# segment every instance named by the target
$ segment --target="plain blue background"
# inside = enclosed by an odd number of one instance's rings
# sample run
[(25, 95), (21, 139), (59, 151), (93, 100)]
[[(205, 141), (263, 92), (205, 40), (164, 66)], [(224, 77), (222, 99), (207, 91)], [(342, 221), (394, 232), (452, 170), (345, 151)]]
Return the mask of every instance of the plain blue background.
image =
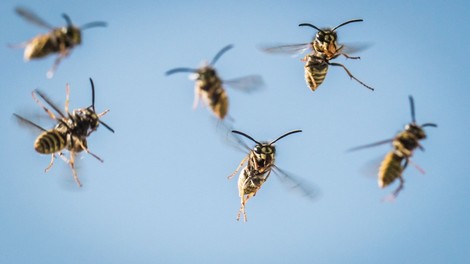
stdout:
[[(469, 252), (469, 120), (469, 7), (467, 1), (136, 1), (4, 1), (0, 3), (0, 116), (2, 127), (0, 142), (0, 263), (469, 263)], [(198, 67), (203, 60), (211, 59), (219, 49), (230, 43), (236, 45), (218, 61), (216, 66), (222, 78), (229, 79), (252, 74), (261, 74), (267, 84), (260, 92), (247, 94), (226, 88), (231, 101), (230, 115), (235, 118), (234, 127), (260, 140), (271, 140), (291, 129), (303, 129), (303, 133), (293, 135), (278, 142), (278, 166), (309, 182), (321, 191), (321, 197), (313, 202), (289, 190), (273, 176), (247, 205), (248, 223), (234, 220), (240, 204), (235, 180), (226, 180), (246, 154), (227, 145), (207, 109), (192, 110), (193, 84), (184, 73), (166, 77), (163, 72), (176, 67)], [(29, 93), (39, 87), (62, 106), (65, 98), (65, 83), (71, 84), (71, 108), (85, 107), (91, 103), (89, 76), (96, 82), (96, 110), (112, 109), (102, 120), (117, 131), (114, 135), (102, 127), (88, 139), (89, 149), (105, 160), (103, 164), (83, 153), (77, 165), (84, 188), (77, 188), (67, 165), (58, 158), (50, 173), (43, 173), (51, 157), (35, 153), (32, 145), (38, 133), (18, 125), (11, 113), (22, 114), (49, 128), (53, 124), (33, 101)], [(338, 30), (340, 42), (369, 44), (369, 48), (359, 53), (361, 61), (340, 59), (355, 76), (376, 89), (374, 93), (350, 79), (341, 68), (331, 68), (324, 83), (313, 93), (305, 86), (302, 57), (275, 56), (258, 51), (259, 45), (274, 43), (301, 43), (310, 41), (316, 30), (296, 26), (300, 23), (311, 23), (321, 27), (335, 26), (352, 18), (363, 18), (364, 22), (347, 25)], [(377, 187), (374, 169), (391, 146), (387, 145), (351, 153), (346, 152), (348, 148), (393, 137), (411, 118), (407, 95), (414, 95), (418, 123), (436, 122), (439, 128), (425, 128), (429, 138), (422, 142), (426, 152), (416, 151), (413, 161), (426, 170), (425, 176), (410, 166), (405, 172), (405, 189), (394, 203), (381, 202), (397, 185), (382, 190)], [(53, 25), (64, 25), (61, 13), (66, 12), (78, 26), (92, 21), (106, 21), (110, 26), (83, 31), (83, 43), (60, 66), (53, 80), (46, 79), (45, 74), (54, 61), (53, 57), (27, 63), (22, 61), (22, 50), (9, 49), (6, 44), (26, 41), (44, 30), (26, 22), (14, 13), (15, 6), (26, 6)]]

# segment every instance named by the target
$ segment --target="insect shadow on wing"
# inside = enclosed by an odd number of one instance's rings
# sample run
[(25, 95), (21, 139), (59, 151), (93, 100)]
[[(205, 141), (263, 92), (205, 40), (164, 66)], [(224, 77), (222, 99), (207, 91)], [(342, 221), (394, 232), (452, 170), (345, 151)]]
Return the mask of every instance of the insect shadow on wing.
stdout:
[[(403, 172), (411, 162), (411, 158), (416, 148), (423, 150), (424, 149), (420, 143), (420, 141), (426, 138), (424, 127), (437, 127), (437, 125), (433, 123), (427, 123), (420, 125), (417, 124), (415, 116), (415, 110), (413, 97), (409, 95), (409, 99), (411, 111), (412, 122), (406, 125), (403, 131), (399, 132), (394, 138), (380, 141), (369, 144), (356, 147), (349, 150), (350, 151), (355, 151), (388, 143), (392, 143), (393, 149), (387, 153), (380, 165), (378, 173), (378, 184), (380, 188), (385, 188), (397, 179), (400, 181), (399, 186), (394, 190), (392, 194), (384, 199), (385, 200), (393, 201), (404, 187), (404, 180), (402, 176)], [(420, 172), (425, 173), (422, 169), (416, 165), (415, 166)]]
[(33, 12), (23, 7), (17, 7), (15, 10), (17, 14), (27, 21), (38, 26), (49, 30), (49, 33), (40, 34), (30, 40), (20, 44), (10, 45), (12, 47), (24, 48), (24, 60), (28, 61), (32, 59), (37, 59), (45, 57), (51, 54), (57, 53), (58, 55), (53, 65), (47, 73), (47, 78), (52, 78), (61, 61), (70, 54), (71, 50), (76, 46), (81, 44), (82, 40), (81, 31), (89, 28), (98, 27), (104, 27), (108, 24), (104, 22), (98, 21), (85, 24), (80, 27), (73, 25), (70, 17), (66, 14), (62, 14), (62, 16), (66, 22), (66, 26), (60, 27), (54, 27), (46, 22)]
[[(41, 154), (51, 154), (51, 160), (44, 172), (48, 172), (53, 165), (57, 153), (71, 168), (75, 182), (80, 187), (82, 186), (75, 169), (75, 154), (84, 151), (91, 155), (102, 163), (104, 161), (88, 149), (87, 142), (87, 137), (98, 128), (100, 123), (114, 134), (114, 130), (108, 125), (99, 119), (110, 110), (106, 110), (98, 115), (95, 111), (95, 94), (94, 83), (90, 77), (92, 92), (92, 103), (90, 107), (74, 109), (71, 114), (69, 111), (69, 97), (70, 89), (68, 84), (66, 87), (66, 99), (63, 113), (44, 93), (37, 89), (32, 92), (32, 96), (35, 102), (47, 113), (49, 117), (57, 122), (55, 126), (51, 129), (46, 129), (23, 117), (17, 114), (13, 114), (17, 119), (23, 123), (39, 129), (42, 133), (36, 138), (34, 145), (35, 150)], [(38, 96), (50, 107), (57, 113), (55, 114), (36, 97)], [(63, 153), (64, 150), (68, 150), (70, 154), (68, 159)]]
[(290, 185), (290, 186), (299, 190), (308, 197), (313, 198), (316, 196), (315, 190), (309, 185), (290, 175), (275, 165), (275, 159), (276, 149), (274, 144), (281, 139), (292, 134), (302, 132), (302, 130), (294, 130), (286, 133), (271, 142), (260, 142), (248, 135), (240, 131), (232, 130), (232, 133), (243, 136), (256, 143), (255, 147), (251, 149), (240, 139), (236, 139), (248, 152), (248, 154), (240, 163), (234, 172), (228, 176), (229, 181), (232, 178), (241, 170), (238, 181), (238, 185), (239, 195), (241, 199), (241, 206), (237, 215), (237, 221), (240, 219), (241, 213), (245, 222), (247, 221), (245, 206), (248, 200), (255, 195), (268, 178), (273, 171), (279, 178), (282, 182)]
[(199, 100), (201, 97), (204, 104), (209, 107), (212, 112), (219, 120), (223, 120), (228, 115), (229, 102), (227, 93), (223, 86), (226, 85), (244, 92), (251, 92), (257, 90), (263, 86), (263, 81), (260, 75), (252, 75), (230, 80), (222, 80), (218, 75), (214, 67), (214, 65), (224, 53), (233, 48), (233, 45), (227, 45), (218, 52), (210, 62), (197, 69), (189, 68), (175, 68), (166, 72), (166, 76), (176, 73), (191, 73), (191, 79), (195, 80), (195, 84), (193, 108), (197, 107)]

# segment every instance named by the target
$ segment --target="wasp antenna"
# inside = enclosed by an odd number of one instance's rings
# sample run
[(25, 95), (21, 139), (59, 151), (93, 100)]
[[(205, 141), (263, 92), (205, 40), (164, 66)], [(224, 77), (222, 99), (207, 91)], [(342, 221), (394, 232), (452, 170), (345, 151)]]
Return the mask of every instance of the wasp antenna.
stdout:
[(261, 143), (255, 140), (255, 139), (248, 135), (240, 131), (234, 130), (232, 130), (232, 134), (233, 133), (237, 134), (242, 135), (256, 143), (256, 144), (261, 145)]
[(421, 127), (425, 127), (429, 126), (430, 127), (438, 127), (437, 124), (431, 123), (426, 123), (422, 125), (421, 126)]
[(415, 114), (415, 110), (413, 97), (410, 94), (409, 98), (411, 111), (412, 122), (415, 123), (416, 123)]
[(104, 121), (99, 120), (99, 123), (103, 125), (105, 127), (110, 131), (113, 133), (115, 133), (115, 132), (110, 126), (103, 122)]
[(94, 21), (96, 22), (91, 22), (83, 25), (79, 28), (82, 30), (95, 27), (106, 27), (107, 25), (107, 23), (102, 21)]
[(302, 132), (302, 130), (294, 130), (289, 132), (288, 132), (283, 135), (279, 137), (275, 140), (270, 143), (269, 145), (271, 145), (278, 141), (279, 140), (291, 134)]
[(209, 65), (213, 66), (224, 53), (229, 50), (233, 48), (233, 45), (231, 44), (229, 45), (228, 45), (223, 48), (216, 54), (212, 60)]
[(167, 76), (175, 73), (182, 72), (196, 73), (197, 71), (197, 69), (187, 68), (174, 68), (176, 69), (167, 70), (169, 71), (165, 72), (165, 76), (166, 74)]
[(92, 94), (92, 103), (91, 108), (92, 106), (93, 111), (95, 111), (95, 89), (94, 84), (92, 78), (89, 78), (91, 84)]
[(299, 27), (302, 26), (308, 26), (313, 28), (325, 34), (325, 32), (319, 28), (311, 24), (307, 23), (303, 23), (298, 25)]
[(72, 25), (71, 19), (70, 18), (67, 14), (63, 13), (62, 16), (66, 21), (68, 27), (71, 27)]
[(364, 20), (362, 19), (352, 19), (354, 20), (350, 20), (343, 23), (339, 25), (332, 29), (332, 31), (334, 31), (338, 28), (347, 24), (355, 22), (361, 22)]

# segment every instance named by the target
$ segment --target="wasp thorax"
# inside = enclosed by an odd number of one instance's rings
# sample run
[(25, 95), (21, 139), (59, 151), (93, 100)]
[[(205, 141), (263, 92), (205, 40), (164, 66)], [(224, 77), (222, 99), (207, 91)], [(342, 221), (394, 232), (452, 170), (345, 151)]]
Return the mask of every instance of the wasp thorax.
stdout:
[(215, 77), (216, 76), (216, 72), (215, 69), (209, 66), (206, 66), (198, 70), (198, 80), (204, 80), (202, 81), (208, 80)]
[(317, 32), (315, 39), (316, 40), (320, 42), (329, 42), (336, 41), (337, 35), (335, 31), (328, 30), (325, 30)]
[(74, 110), (73, 115), (74, 119), (76, 123), (76, 128), (81, 130), (81, 132), (77, 132), (77, 133), (87, 135), (96, 130), (99, 125), (99, 118), (95, 111), (89, 107), (90, 108), (78, 109)]
[(406, 131), (412, 134), (418, 139), (422, 139), (426, 138), (426, 135), (423, 129), (419, 126), (417, 124), (411, 123), (412, 124), (407, 124), (405, 127), (405, 131)]
[(61, 28), (61, 32), (67, 37), (67, 44), (71, 46), (80, 44), (81, 42), (81, 32), (79, 28), (71, 26), (67, 27), (65, 27)]

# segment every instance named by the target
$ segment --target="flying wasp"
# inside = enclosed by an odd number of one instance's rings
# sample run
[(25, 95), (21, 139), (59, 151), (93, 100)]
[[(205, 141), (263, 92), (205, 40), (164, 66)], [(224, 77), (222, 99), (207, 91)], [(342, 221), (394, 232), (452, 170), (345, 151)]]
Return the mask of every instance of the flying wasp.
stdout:
[(195, 80), (195, 93), (193, 105), (193, 109), (197, 107), (200, 98), (202, 98), (203, 103), (210, 108), (212, 112), (218, 119), (222, 120), (227, 116), (229, 104), (228, 96), (223, 86), (224, 84), (242, 91), (250, 92), (255, 90), (263, 85), (263, 81), (261, 77), (257, 75), (252, 75), (230, 80), (222, 80), (218, 75), (214, 67), (214, 65), (224, 53), (233, 48), (233, 45), (227, 45), (218, 52), (211, 61), (210, 63), (206, 63), (201, 67), (197, 69), (189, 68), (178, 68), (172, 69), (166, 72), (166, 75), (182, 72), (192, 73), (191, 78)]
[(22, 7), (15, 8), (17, 14), (26, 20), (36, 25), (51, 30), (47, 33), (38, 35), (30, 40), (13, 47), (17, 47), (24, 48), (24, 60), (27, 61), (44, 57), (54, 53), (58, 53), (58, 56), (52, 66), (47, 73), (47, 78), (52, 78), (62, 59), (68, 56), (73, 48), (81, 43), (82, 40), (81, 31), (89, 28), (98, 27), (105, 27), (107, 23), (99, 21), (88, 23), (80, 27), (73, 25), (70, 17), (66, 14), (62, 14), (62, 16), (66, 22), (66, 26), (60, 27), (54, 27), (50, 25), (34, 13)]
[(327, 55), (321, 53), (313, 52), (307, 55), (303, 60), (306, 62), (304, 67), (305, 69), (305, 79), (308, 87), (314, 92), (323, 82), (326, 77), (328, 70), (328, 66), (337, 66), (341, 67), (345, 70), (349, 77), (355, 80), (362, 85), (367, 88), (373, 91), (374, 89), (361, 81), (351, 74), (351, 73), (343, 64), (335, 62), (330, 62)]
[(400, 183), (396, 190), (391, 195), (391, 199), (395, 199), (404, 187), (404, 181), (402, 174), (408, 165), (415, 149), (417, 148), (424, 150), (420, 143), (420, 141), (426, 138), (424, 127), (437, 127), (437, 125), (433, 123), (427, 123), (420, 125), (417, 124), (415, 116), (415, 110), (413, 97), (409, 95), (409, 99), (411, 111), (412, 122), (406, 125), (403, 131), (399, 132), (394, 138), (381, 141), (353, 148), (351, 151), (372, 147), (387, 143), (392, 143), (393, 150), (387, 153), (379, 168), (378, 177), (378, 184), (380, 188), (385, 188), (397, 179), (398, 179)]
[[(113, 133), (115, 131), (105, 123), (99, 119), (110, 110), (106, 110), (98, 115), (95, 110), (95, 93), (94, 84), (91, 78), (90, 79), (92, 90), (92, 103), (90, 107), (75, 109), (70, 113), (68, 108), (69, 100), (69, 86), (67, 85), (66, 91), (65, 114), (42, 92), (36, 89), (31, 93), (34, 100), (51, 118), (57, 122), (54, 128), (48, 130), (17, 114), (13, 115), (24, 123), (32, 126), (42, 131), (35, 141), (34, 146), (35, 150), (41, 154), (51, 154), (51, 160), (45, 171), (47, 173), (54, 163), (56, 153), (71, 167), (74, 179), (78, 186), (82, 186), (75, 169), (75, 154), (84, 151), (97, 159), (101, 162), (104, 162), (101, 158), (89, 151), (87, 144), (87, 137), (98, 128), (100, 123)], [(36, 95), (43, 99), (58, 115), (58, 117), (38, 99)], [(68, 150), (71, 155), (68, 160), (63, 153), (64, 150)]]
[(241, 199), (241, 206), (237, 215), (237, 221), (239, 220), (242, 213), (243, 213), (244, 221), (247, 221), (245, 206), (248, 200), (255, 195), (268, 178), (272, 171), (283, 180), (287, 180), (296, 187), (300, 187), (302, 192), (310, 196), (313, 194), (312, 190), (292, 177), (275, 165), (275, 157), (276, 149), (274, 145), (277, 141), (291, 134), (302, 132), (302, 130), (294, 130), (286, 133), (271, 142), (259, 142), (250, 136), (242, 132), (236, 130), (232, 130), (232, 133), (241, 135), (251, 140), (256, 143), (255, 147), (252, 150), (241, 141), (240, 142), (245, 148), (250, 149), (248, 155), (244, 158), (236, 169), (228, 178), (229, 180), (238, 173), (243, 166), (243, 168), (239, 174), (238, 185), (239, 195)]
[[(361, 57), (352, 57), (345, 53), (343, 49), (350, 49), (346, 45), (338, 44), (337, 39), (338, 39), (336, 31), (339, 28), (350, 23), (358, 22), (362, 22), (364, 19), (354, 19), (342, 23), (334, 28), (325, 28), (321, 29), (311, 24), (307, 23), (302, 23), (298, 26), (308, 26), (313, 28), (317, 30), (316, 35), (310, 43), (280, 45), (268, 46), (260, 48), (264, 51), (268, 53), (279, 54), (299, 54), (303, 53), (307, 50), (311, 50), (318, 53), (324, 54), (328, 60), (333, 59), (341, 55), (346, 56), (344, 57), (354, 59), (358, 59)], [(355, 50), (353, 47), (351, 50)]]
[(288, 45), (281, 45), (261, 48), (263, 51), (275, 54), (300, 54), (310, 49), (311, 53), (307, 55), (301, 60), (305, 62), (305, 76), (306, 82), (309, 88), (314, 92), (323, 82), (327, 73), (329, 65), (342, 67), (350, 77), (369, 89), (374, 90), (373, 88), (367, 85), (352, 75), (349, 71), (343, 64), (332, 62), (329, 61), (342, 55), (347, 58), (352, 59), (360, 59), (360, 57), (354, 57), (347, 54), (345, 50), (355, 51), (359, 50), (363, 47), (350, 48), (342, 44), (338, 44), (336, 29), (350, 23), (358, 22), (362, 22), (362, 19), (354, 19), (342, 23), (334, 28), (327, 28), (321, 29), (311, 24), (307, 23), (298, 24), (301, 26), (308, 26), (318, 30), (312, 42), (308, 43)]

